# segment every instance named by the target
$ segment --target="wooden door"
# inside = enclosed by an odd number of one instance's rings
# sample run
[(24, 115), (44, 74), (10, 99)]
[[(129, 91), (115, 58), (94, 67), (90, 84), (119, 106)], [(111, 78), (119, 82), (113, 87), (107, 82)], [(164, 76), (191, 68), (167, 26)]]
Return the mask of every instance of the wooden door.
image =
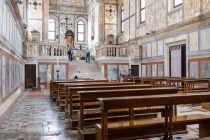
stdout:
[(139, 76), (139, 65), (131, 65), (131, 74), (132, 78), (134, 76)]
[(25, 66), (25, 87), (28, 88), (36, 87), (36, 65), (32, 64), (28, 64), (26, 65)]

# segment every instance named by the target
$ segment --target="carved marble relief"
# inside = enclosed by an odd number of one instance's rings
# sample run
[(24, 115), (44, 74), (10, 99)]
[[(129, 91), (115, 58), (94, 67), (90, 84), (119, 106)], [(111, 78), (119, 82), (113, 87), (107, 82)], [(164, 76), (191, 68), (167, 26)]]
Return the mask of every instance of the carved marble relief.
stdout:
[(200, 77), (202, 78), (206, 78), (210, 77), (210, 61), (201, 61), (200, 64)]
[(6, 94), (6, 59), (3, 55), (2, 58), (2, 65), (1, 69), (2, 73), (1, 77), (2, 85), (2, 96), (3, 98)]
[(196, 17), (196, 14), (200, 13), (200, 0), (185, 0), (184, 3), (184, 16), (185, 20), (190, 19), (188, 18)]
[[(29, 19), (28, 22), (28, 32), (29, 40), (33, 40), (32, 39), (31, 31), (35, 30), (40, 31), (38, 32), (42, 33), (42, 21), (40, 20), (33, 20)], [(40, 40), (42, 40), (42, 34), (41, 34), (40, 35)]]
[(165, 39), (164, 42), (166, 44), (178, 41), (185, 40), (187, 39), (187, 34), (183, 34), (183, 35), (176, 36), (171, 38)]
[(157, 43), (156, 42), (152, 42), (152, 55), (153, 57), (157, 56)]
[(118, 76), (117, 65), (107, 65), (107, 76), (108, 80), (118, 80)]
[(75, 33), (74, 22), (74, 15), (64, 14), (60, 14), (60, 20), (59, 18), (60, 22), (60, 41), (62, 44), (66, 44), (66, 42), (65, 35), (66, 31), (71, 30)]
[[(134, 39), (135, 37), (136, 28), (135, 23), (135, 16), (134, 16), (130, 18), (130, 39)], [(133, 9), (135, 9), (134, 7)]]
[(146, 65), (142, 65), (142, 77), (146, 77)]
[(162, 0), (156, 3), (156, 25), (155, 23), (156, 27), (156, 30), (162, 29), (162, 28), (166, 27), (166, 8), (167, 10), (166, 5), (166, 0)]
[(50, 3), (54, 3), (58, 2), (60, 4), (66, 4), (74, 6), (85, 6), (84, 0), (65, 0), (67, 1), (63, 0), (50, 0)]
[(152, 76), (151, 73), (151, 65), (147, 65), (147, 77), (151, 77)]
[[(112, 35), (113, 36), (113, 40), (112, 42), (111, 40), (112, 44), (116, 44), (116, 25), (105, 25), (105, 40), (108, 41), (109, 40), (109, 36)], [(110, 43), (109, 42), (111, 41), (107, 42), (109, 45)]]
[(26, 55), (28, 57), (37, 57), (37, 52), (38, 44), (36, 43), (27, 43), (27, 44), (26, 48), (27, 46)]
[(135, 3), (136, 0), (130, 0), (130, 15), (131, 17), (134, 13), (135, 15), (136, 10), (135, 12), (136, 7), (135, 9), (136, 5), (136, 1)]
[(178, 23), (182, 21), (182, 16), (183, 12), (181, 8), (180, 10), (177, 11), (169, 14), (167, 18), (168, 18), (168, 21), (167, 26), (168, 26)]
[(210, 44), (209, 46), (210, 42), (210, 38), (209, 40), (210, 34), (210, 28), (206, 29), (204, 29), (200, 31), (200, 43), (201, 47), (200, 45), (201, 50), (210, 49)]
[(163, 64), (158, 64), (158, 77), (160, 77), (164, 76), (163, 73), (164, 69), (163, 68)]
[(210, 0), (203, 0), (203, 6), (202, 4), (203, 8), (203, 13), (205, 13), (210, 12)]
[(152, 64), (152, 76), (157, 76), (157, 64)]
[[(35, 1), (39, 4), (36, 6), (36, 10), (35, 7), (33, 4), (34, 0), (28, 0), (28, 13), (27, 11), (28, 15), (28, 18), (38, 19), (42, 19), (42, 9), (43, 5), (42, 0), (37, 0)], [(42, 5), (39, 5), (40, 4)]]
[(128, 75), (129, 73), (129, 66), (127, 65), (119, 65), (119, 71), (118, 75), (119, 75), (121, 80), (123, 80), (123, 79), (120, 75), (121, 73), (126, 72)]
[(190, 62), (190, 77), (198, 78), (198, 62)]
[[(59, 79), (66, 79), (66, 65), (61, 65), (63, 64), (59, 65), (59, 71), (60, 69), (59, 74)], [(54, 65), (54, 79), (57, 79), (57, 74), (56, 69), (57, 71), (57, 65)]]
[(154, 25), (154, 5), (151, 6), (146, 8), (146, 22), (145, 20), (146, 24), (146, 33), (151, 33), (154, 29), (155, 28)]
[(164, 52), (164, 47), (163, 40), (159, 40), (161, 41), (158, 41), (158, 56), (162, 56)]
[(105, 5), (105, 23), (111, 23), (116, 24), (116, 19), (117, 15), (116, 17), (117, 13), (116, 5)]
[(129, 16), (129, 1), (131, 0), (124, 0), (124, 6), (123, 4), (124, 8), (123, 6), (124, 10), (124, 19), (128, 18)]
[(198, 31), (194, 32), (192, 32), (189, 34), (190, 38), (189, 42), (191, 43), (189, 45), (190, 51), (197, 51), (198, 49), (198, 44), (199, 46), (198, 41)]
[(152, 56), (151, 53), (152, 55), (151, 48), (151, 43), (148, 43), (147, 45), (147, 49), (146, 50), (147, 56), (145, 57), (151, 57)]

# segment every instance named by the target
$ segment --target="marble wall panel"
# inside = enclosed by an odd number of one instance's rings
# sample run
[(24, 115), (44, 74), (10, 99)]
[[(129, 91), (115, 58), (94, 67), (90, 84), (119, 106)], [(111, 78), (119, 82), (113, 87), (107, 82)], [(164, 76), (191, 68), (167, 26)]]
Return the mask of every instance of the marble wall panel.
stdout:
[[(56, 2), (60, 4), (66, 4), (74, 6), (85, 6), (84, 0), (50, 0), (50, 3), (56, 3)], [(87, 3), (90, 1), (91, 0), (88, 0)]]
[[(59, 71), (60, 69), (59, 74), (59, 79), (66, 79), (66, 65), (59, 65)], [(57, 65), (54, 65), (54, 79), (57, 79), (57, 74), (56, 69), (57, 71)], [(81, 75), (82, 77), (82, 74)]]
[(123, 79), (120, 75), (120, 73), (126, 72), (128, 75), (129, 71), (129, 66), (127, 65), (119, 65), (119, 75), (121, 80), (123, 80)]
[(167, 18), (168, 18), (168, 21), (167, 26), (168, 26), (178, 23), (182, 21), (182, 16), (183, 12), (181, 8), (180, 10), (177, 11), (170, 14), (169, 14)]
[(156, 3), (156, 25), (155, 23), (156, 27), (156, 30), (162, 29), (162, 28), (166, 27), (166, 8), (167, 10), (166, 5), (166, 0), (160, 0), (160, 1)]
[[(132, 16), (130, 19), (130, 39), (134, 39), (135, 37), (136, 28), (135, 23), (135, 16)], [(135, 9), (134, 7), (133, 9)]]
[(147, 7), (146, 10), (146, 22), (145, 20), (146, 26), (146, 31), (147, 33), (151, 33), (152, 30), (155, 30), (154, 21), (154, 5)]
[(105, 76), (105, 74), (104, 65), (101, 65), (101, 72), (103, 76), (104, 78)]
[(186, 20), (193, 17), (196, 17), (196, 14), (199, 13), (200, 13), (200, 0), (185, 0), (184, 3), (184, 19)]
[(135, 14), (136, 11), (135, 10), (136, 2), (135, 1), (137, 0), (130, 0), (130, 16), (134, 14)]
[(157, 64), (152, 64), (152, 76), (157, 76)]
[(147, 77), (151, 77), (152, 76), (151, 73), (151, 65), (147, 65)]
[(125, 21), (124, 22), (124, 42), (127, 42), (130, 38), (130, 34), (129, 30), (130, 32), (129, 25), (129, 19)]
[(2, 96), (3, 98), (6, 94), (6, 87), (5, 89), (6, 85), (6, 57), (2, 56), (2, 68), (1, 66), (2, 72), (1, 78), (2, 80)]
[(147, 56), (145, 57), (151, 57), (152, 55), (152, 49), (151, 51), (152, 44), (150, 43), (147, 44), (147, 49), (146, 50)]
[(155, 1), (153, 0), (145, 0), (146, 7), (150, 5)]
[(142, 26), (136, 29), (136, 37), (142, 36), (146, 34), (146, 26)]
[(142, 65), (142, 77), (146, 77), (146, 65)]
[(203, 78), (209, 78), (210, 76), (210, 61), (201, 61), (200, 64), (200, 77)]
[(190, 62), (190, 77), (198, 78), (198, 62)]
[[(0, 52), (0, 76), (1, 74), (0, 81), (0, 97), (1, 99), (2, 87), (2, 56)], [(1, 44), (0, 46), (1, 48)]]
[(198, 49), (198, 32), (196, 31), (197, 32), (192, 32), (189, 34), (190, 38), (190, 45), (189, 43), (190, 47), (189, 45), (190, 51), (197, 51)]
[(118, 80), (118, 74), (117, 69), (117, 65), (107, 65), (107, 74), (108, 80)]
[(159, 40), (161, 41), (158, 41), (158, 50), (157, 54), (158, 56), (162, 56), (164, 53), (164, 47), (163, 40)]
[(36, 8), (38, 9), (35, 9), (33, 4), (29, 4), (34, 2), (34, 0), (28, 0), (28, 13), (27, 11), (28, 15), (28, 18), (38, 19), (42, 19), (42, 7), (43, 5), (42, 0), (36, 0), (36, 1), (38, 4), (41, 3), (41, 5), (37, 5)]
[(117, 19), (117, 9), (116, 5), (113, 5), (105, 4), (105, 23), (109, 23), (116, 24), (117, 20), (116, 17)]
[(40, 32), (40, 40), (42, 40), (42, 21), (40, 20), (34, 20), (30, 19), (29, 21), (28, 19), (28, 32), (29, 40), (33, 40), (32, 39), (31, 31), (36, 30)]
[(164, 73), (163, 64), (158, 64), (158, 77), (160, 77), (164, 76), (163, 73)]
[(10, 79), (9, 78), (10, 74), (9, 63), (9, 59), (7, 58), (5, 58), (5, 85), (4, 89), (5, 87), (5, 92), (3, 96), (2, 97), (6, 96), (9, 92), (10, 90)]
[(157, 43), (156, 42), (152, 42), (152, 55), (153, 57), (157, 56)]
[(124, 0), (124, 6), (123, 4), (124, 8), (123, 6), (124, 10), (124, 19), (128, 18), (129, 16), (129, 4), (130, 0)]
[(209, 46), (210, 42), (210, 38), (209, 40), (210, 34), (210, 28), (206, 28), (208, 29), (204, 29), (200, 31), (200, 43), (201, 47), (200, 45), (201, 50), (210, 49), (210, 44)]
[(142, 58), (146, 58), (146, 51), (147, 47), (144, 45), (142, 45)]
[(169, 38), (165, 39), (164, 42), (165, 44), (174, 42), (187, 39), (188, 35), (187, 37), (187, 34), (183, 34), (183, 35), (176, 36)]
[[(44, 65), (39, 65), (39, 72), (40, 82), (46, 82), (46, 73), (47, 65), (46, 64)], [(50, 64), (50, 66), (51, 66), (51, 65)]]
[(202, 7), (203, 5), (203, 13), (205, 13), (210, 12), (210, 0), (203, 0), (202, 4), (203, 3)]

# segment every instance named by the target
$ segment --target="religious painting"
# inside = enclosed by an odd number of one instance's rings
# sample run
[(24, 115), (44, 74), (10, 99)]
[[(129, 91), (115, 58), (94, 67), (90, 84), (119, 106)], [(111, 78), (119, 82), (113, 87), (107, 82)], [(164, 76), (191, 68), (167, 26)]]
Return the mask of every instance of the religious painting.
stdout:
[(117, 65), (107, 65), (107, 76), (108, 80), (111, 80), (109, 81), (114, 80), (118, 80), (118, 74), (117, 69)]

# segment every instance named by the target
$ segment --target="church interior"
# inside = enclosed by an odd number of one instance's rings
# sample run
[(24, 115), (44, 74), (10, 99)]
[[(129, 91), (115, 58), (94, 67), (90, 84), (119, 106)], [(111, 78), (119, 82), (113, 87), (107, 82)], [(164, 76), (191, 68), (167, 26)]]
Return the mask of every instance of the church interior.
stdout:
[(210, 0), (0, 0), (0, 140), (183, 140), (187, 139), (194, 140), (210, 140), (210, 8)]

